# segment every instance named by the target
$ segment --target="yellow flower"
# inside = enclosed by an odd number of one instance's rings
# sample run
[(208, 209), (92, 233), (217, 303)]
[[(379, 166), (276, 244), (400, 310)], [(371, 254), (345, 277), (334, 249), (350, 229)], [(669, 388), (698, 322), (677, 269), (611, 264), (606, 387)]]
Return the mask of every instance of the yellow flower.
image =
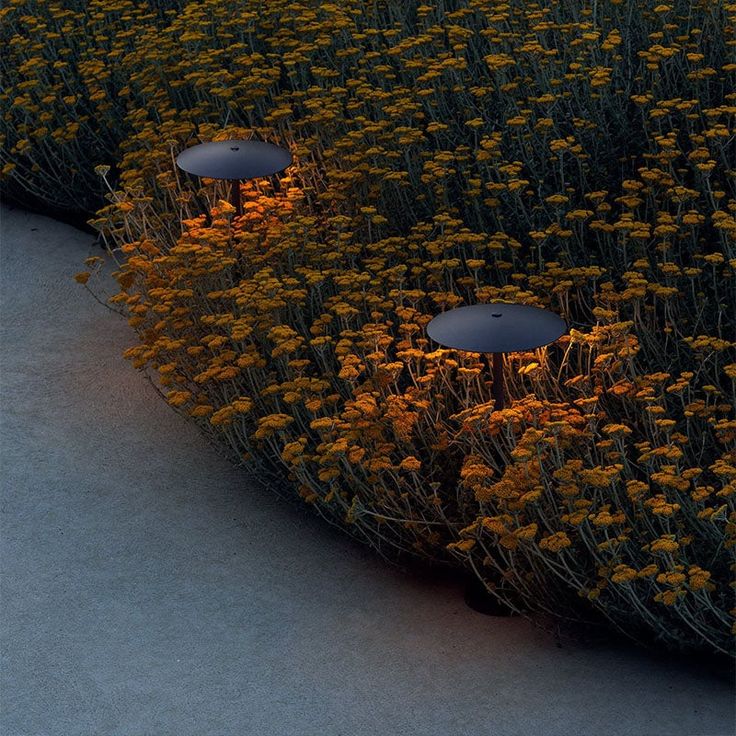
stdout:
[(633, 432), (630, 428), (625, 425), (621, 424), (616, 424), (614, 423), (605, 425), (602, 429), (603, 432), (609, 435), (616, 436), (620, 436), (629, 435)]
[(711, 588), (715, 588), (709, 582), (712, 574), (708, 571), (704, 570), (698, 566), (691, 566), (688, 570), (688, 584), (691, 590), (696, 591)]
[(232, 204), (225, 200), (220, 199), (217, 203), (217, 209), (220, 214), (228, 215), (232, 215), (236, 212), (236, 208)]
[(619, 584), (625, 584), (637, 578), (637, 572), (632, 568), (624, 564), (619, 564), (614, 568), (614, 572), (611, 578), (612, 582)]
[(573, 544), (565, 532), (557, 532), (542, 539), (539, 542), (540, 549), (557, 553)]
[(286, 414), (280, 413), (264, 416), (258, 420), (258, 428), (254, 434), (255, 439), (265, 439), (270, 437), (276, 432), (284, 429), (294, 422), (294, 418)]
[(405, 471), (414, 473), (418, 472), (421, 468), (421, 462), (412, 456), (408, 456), (402, 460), (399, 466), (400, 469)]
[(535, 522), (528, 525), (515, 530), (514, 535), (517, 539), (525, 541), (529, 541), (534, 539), (538, 530), (538, 526)]
[(680, 545), (675, 539), (675, 535), (671, 534), (664, 535), (651, 544), (650, 547), (651, 551), (656, 552), (662, 552), (671, 553), (675, 552), (679, 549)]
[(466, 539), (454, 542), (447, 545), (447, 549), (452, 551), (467, 552), (473, 549), (476, 544), (476, 540), (472, 539)]
[(295, 441), (287, 443), (284, 447), (281, 453), (281, 457), (283, 461), (290, 465), (296, 465), (301, 464), (304, 460), (304, 451), (307, 440), (302, 437)]

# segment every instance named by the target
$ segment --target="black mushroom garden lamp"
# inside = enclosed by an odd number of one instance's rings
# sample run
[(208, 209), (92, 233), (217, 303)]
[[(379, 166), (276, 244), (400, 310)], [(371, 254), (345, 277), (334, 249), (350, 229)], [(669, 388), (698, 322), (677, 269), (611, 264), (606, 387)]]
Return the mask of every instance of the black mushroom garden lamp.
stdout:
[(491, 365), (492, 373), (492, 393), (495, 411), (503, 409), (506, 402), (506, 396), (503, 372), (503, 353), (528, 351), (548, 345), (567, 332), (567, 325), (559, 315), (542, 308), (527, 305), (496, 302), (460, 307), (442, 313), (433, 318), (427, 325), (427, 334), (443, 347), (484, 354)]
[(199, 144), (187, 149), (178, 155), (176, 159), (177, 166), (187, 173), (206, 178), (226, 180), (231, 181), (230, 202), (235, 209), (238, 216), (243, 213), (239, 183), (244, 180), (271, 176), (282, 171), (292, 163), (292, 157), (289, 151), (268, 142), (253, 140), (226, 140)]

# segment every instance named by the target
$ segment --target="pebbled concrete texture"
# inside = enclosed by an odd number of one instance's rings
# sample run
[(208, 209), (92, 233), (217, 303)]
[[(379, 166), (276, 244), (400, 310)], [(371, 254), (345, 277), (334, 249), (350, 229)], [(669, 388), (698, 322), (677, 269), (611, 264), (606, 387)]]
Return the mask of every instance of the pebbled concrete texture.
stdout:
[(174, 414), (120, 354), (134, 340), (126, 322), (95, 302), (72, 278), (88, 254), (99, 254), (90, 235), (37, 215), (2, 207), (0, 249), (1, 536), (2, 667), (0, 685), (1, 736), (433, 736), (665, 736), (727, 736), (733, 732), (734, 716), (731, 682), (680, 660), (662, 660), (619, 643), (559, 646), (525, 620), (484, 617), (465, 607), (457, 585), (424, 581), (398, 572), (298, 507), (279, 500), (219, 456), (188, 422)]

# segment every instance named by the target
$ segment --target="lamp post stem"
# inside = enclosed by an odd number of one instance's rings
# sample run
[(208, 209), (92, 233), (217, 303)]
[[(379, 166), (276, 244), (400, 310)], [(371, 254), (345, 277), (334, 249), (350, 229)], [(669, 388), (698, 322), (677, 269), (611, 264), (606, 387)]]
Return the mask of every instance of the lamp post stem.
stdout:
[(231, 180), (230, 199), (230, 203), (236, 210), (236, 216), (242, 216), (243, 212), (240, 189), (240, 180)]
[(492, 353), (492, 394), (494, 401), (494, 410), (502, 410), (505, 405), (505, 392), (503, 368), (503, 353)]

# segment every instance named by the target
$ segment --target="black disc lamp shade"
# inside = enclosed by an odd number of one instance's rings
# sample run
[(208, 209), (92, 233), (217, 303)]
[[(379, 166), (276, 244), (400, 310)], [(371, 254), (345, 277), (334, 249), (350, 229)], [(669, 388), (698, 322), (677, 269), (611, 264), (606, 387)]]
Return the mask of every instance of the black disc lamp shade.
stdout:
[(236, 209), (238, 215), (242, 214), (242, 204), (240, 198), (239, 181), (269, 176), (281, 172), (292, 163), (292, 157), (289, 151), (268, 142), (252, 140), (227, 140), (200, 144), (187, 149), (177, 156), (176, 163), (181, 169), (195, 176), (232, 181), (231, 202)]
[(530, 350), (550, 344), (563, 335), (568, 330), (565, 321), (554, 313), (542, 308), (519, 304), (491, 303), (460, 307), (439, 314), (427, 325), (427, 332), (431, 338), (445, 347), (471, 352), (486, 353), (503, 353)]
[(545, 346), (553, 342), (567, 332), (567, 326), (564, 320), (554, 313), (542, 308), (519, 304), (491, 303), (460, 307), (440, 314), (430, 321), (427, 327), (428, 336), (444, 347), (459, 350), (493, 355), (492, 367), (493, 377), (492, 389), (496, 409), (502, 409), (505, 404), (502, 353), (525, 351)]

